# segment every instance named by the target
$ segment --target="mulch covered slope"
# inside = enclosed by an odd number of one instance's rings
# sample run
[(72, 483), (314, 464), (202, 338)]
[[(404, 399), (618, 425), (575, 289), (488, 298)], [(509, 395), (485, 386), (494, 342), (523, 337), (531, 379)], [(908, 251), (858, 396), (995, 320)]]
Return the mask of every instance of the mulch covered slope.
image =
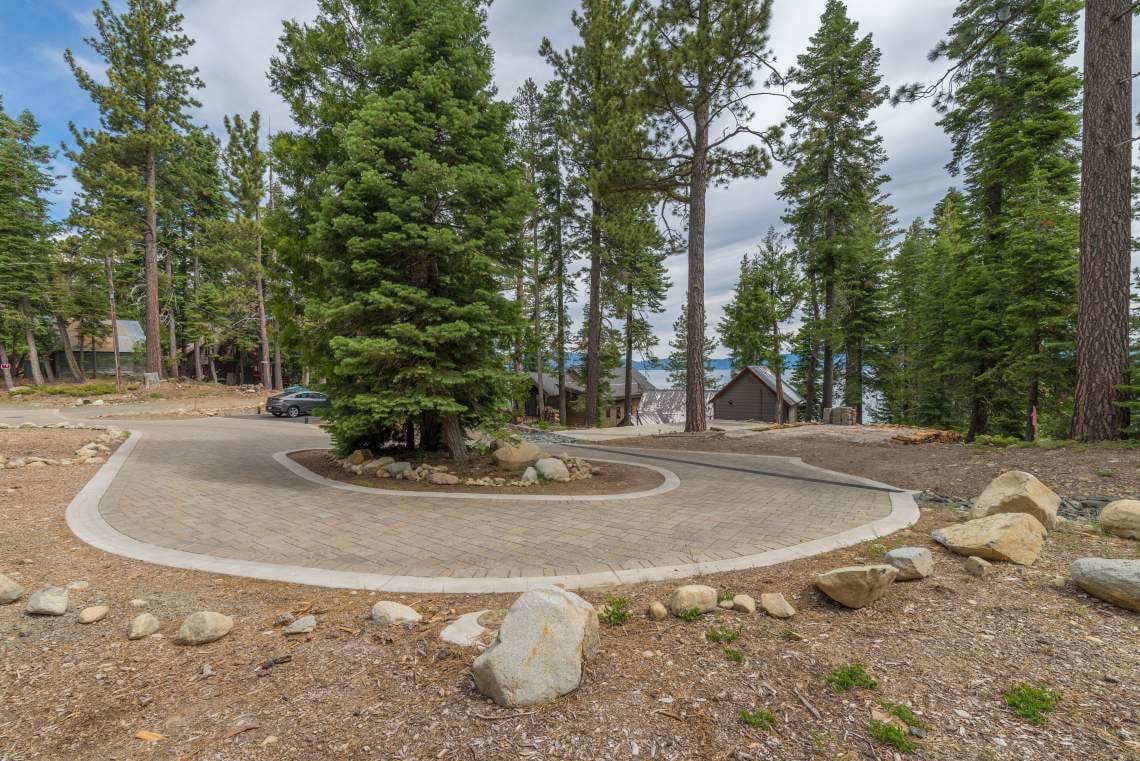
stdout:
[[(66, 528), (62, 511), (90, 473), (56, 468), (0, 472), (0, 494), (17, 482), (19, 497), (0, 496), (0, 569), (30, 589), (84, 579), (91, 586), (71, 593), (77, 607), (106, 602), (112, 613), (100, 623), (81, 627), (74, 612), (57, 619), (26, 617), (22, 602), (0, 607), (0, 758), (11, 759), (612, 759), (892, 759), (893, 751), (868, 735), (869, 710), (881, 700), (908, 704), (929, 727), (915, 757), (937, 759), (1035, 758), (1134, 759), (1140, 738), (1140, 616), (1093, 600), (1069, 585), (1053, 586), (1079, 556), (1135, 557), (1137, 542), (1078, 532), (1054, 532), (1038, 564), (1022, 572), (1009, 565), (985, 580), (966, 575), (961, 561), (930, 542), (929, 530), (960, 517), (951, 510), (925, 510), (919, 526), (881, 541), (774, 568), (704, 577), (698, 581), (738, 593), (783, 592), (799, 612), (790, 622), (723, 611), (696, 622), (647, 620), (641, 612), (652, 599), (666, 599), (674, 582), (583, 592), (596, 606), (615, 593), (632, 597), (636, 616), (627, 626), (602, 628), (601, 653), (589, 663), (581, 690), (549, 704), (516, 711), (498, 708), (474, 691), (468, 668), (475, 654), (440, 642), (442, 626), (463, 612), (508, 606), (515, 596), (386, 595), (269, 583), (159, 567), (111, 556), (81, 544)], [(923, 582), (896, 583), (884, 599), (860, 611), (846, 611), (823, 599), (810, 585), (815, 572), (854, 562), (874, 561), (887, 546), (929, 546), (936, 554), (936, 576)], [(1000, 696), (1013, 681), (1044, 682), (1064, 695), (1046, 727), (1035, 727), (1014, 716)], [(189, 649), (171, 642), (183, 615), (203, 609), (228, 613), (238, 621), (232, 634), (213, 644)], [(425, 613), (423, 625), (385, 630), (365, 620), (372, 601), (398, 599)], [(824, 682), (832, 669), (860, 662), (880, 681), (877, 689), (834, 694)], [(135, 597), (162, 620), (161, 636), (132, 642), (124, 637)], [(301, 640), (286, 640), (272, 622), (282, 610), (316, 612), (319, 628)], [(742, 665), (732, 662), (704, 634), (714, 626), (741, 627)], [(739, 710), (762, 708), (776, 714), (772, 731), (748, 728), (739, 721)], [(134, 738), (140, 729), (164, 736), (154, 743)]]

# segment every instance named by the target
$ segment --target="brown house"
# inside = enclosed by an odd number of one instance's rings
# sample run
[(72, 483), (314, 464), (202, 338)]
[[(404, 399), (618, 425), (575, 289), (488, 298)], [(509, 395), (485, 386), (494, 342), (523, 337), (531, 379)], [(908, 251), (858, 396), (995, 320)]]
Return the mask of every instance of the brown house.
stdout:
[[(777, 386), (774, 374), (766, 366), (750, 365), (736, 373), (713, 397), (714, 419), (776, 421)], [(797, 407), (803, 400), (791, 386), (783, 381), (784, 422), (795, 422), (797, 418)]]
[[(624, 418), (625, 380), (625, 367), (614, 368), (608, 379), (608, 394), (603, 393), (599, 401), (599, 423), (603, 426), (615, 426)], [(568, 381), (565, 386), (567, 397), (567, 421), (560, 421), (567, 426), (580, 426), (584, 424), (584, 407), (585, 387)], [(631, 389), (631, 414), (636, 424), (638, 411), (644, 394), (656, 388), (647, 377), (635, 368), (632, 372), (633, 382)], [(547, 409), (559, 410), (559, 398), (563, 390), (559, 388), (556, 375), (543, 374), (544, 403)], [(538, 374), (531, 372), (532, 384), (525, 408), (527, 418), (535, 418), (539, 416), (537, 393), (538, 385)]]

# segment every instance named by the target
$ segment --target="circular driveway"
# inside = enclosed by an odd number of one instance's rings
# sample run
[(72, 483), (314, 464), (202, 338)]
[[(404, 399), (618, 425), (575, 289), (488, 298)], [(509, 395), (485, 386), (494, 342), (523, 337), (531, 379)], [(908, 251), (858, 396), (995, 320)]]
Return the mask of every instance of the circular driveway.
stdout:
[(332, 482), (288, 468), (273, 456), (288, 450), (327, 447), (327, 436), (315, 427), (275, 420), (211, 418), (185, 421), (113, 421), (135, 432), (68, 508), (69, 525), (82, 539), (105, 550), (166, 565), (317, 585), (410, 592), (507, 592), (549, 583), (577, 587), (636, 582), (769, 565), (875, 538), (914, 523), (919, 513), (909, 492), (802, 464), (797, 458), (551, 445), (552, 451), (643, 465), (667, 472), (665, 487), (630, 498), (497, 498), (493, 495), (451, 497), (397, 494)]

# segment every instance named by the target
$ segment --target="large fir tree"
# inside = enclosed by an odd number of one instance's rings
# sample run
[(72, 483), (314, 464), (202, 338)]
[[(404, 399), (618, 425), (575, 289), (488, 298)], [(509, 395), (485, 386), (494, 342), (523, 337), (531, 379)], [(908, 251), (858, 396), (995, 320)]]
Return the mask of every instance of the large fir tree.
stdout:
[(295, 164), (285, 176), (299, 179), (318, 166), (310, 181), (297, 183), (295, 204), (305, 223), (304, 255), (314, 259), (320, 283), (308, 293), (306, 339), (328, 349), (313, 355), (332, 398), (333, 432), (339, 449), (386, 445), (396, 433), (419, 429), (421, 445), (435, 449), (442, 439), (454, 459), (467, 457), (463, 426), (477, 424), (496, 411), (509, 383), (500, 349), (517, 324), (515, 308), (499, 291), (502, 276), (512, 276), (520, 264), (510, 249), (526, 207), (519, 176), (508, 167), (506, 133), (511, 109), (494, 99), (485, 12), (478, 0), (322, 0), (316, 20), (309, 24), (288, 23), (270, 74), (275, 87), (289, 102), (299, 130), (279, 144), (284, 164)]

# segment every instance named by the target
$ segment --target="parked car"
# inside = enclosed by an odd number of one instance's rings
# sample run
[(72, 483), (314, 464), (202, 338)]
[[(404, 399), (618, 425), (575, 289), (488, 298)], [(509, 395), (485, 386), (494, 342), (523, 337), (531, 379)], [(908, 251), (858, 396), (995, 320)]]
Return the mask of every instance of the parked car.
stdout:
[(310, 391), (309, 387), (302, 385), (293, 385), (285, 388), (278, 396), (293, 394)]
[(284, 415), (295, 417), (311, 414), (314, 409), (328, 406), (328, 398), (325, 394), (308, 390), (289, 393), (288, 391), (268, 398), (265, 406), (267, 411), (277, 417)]

